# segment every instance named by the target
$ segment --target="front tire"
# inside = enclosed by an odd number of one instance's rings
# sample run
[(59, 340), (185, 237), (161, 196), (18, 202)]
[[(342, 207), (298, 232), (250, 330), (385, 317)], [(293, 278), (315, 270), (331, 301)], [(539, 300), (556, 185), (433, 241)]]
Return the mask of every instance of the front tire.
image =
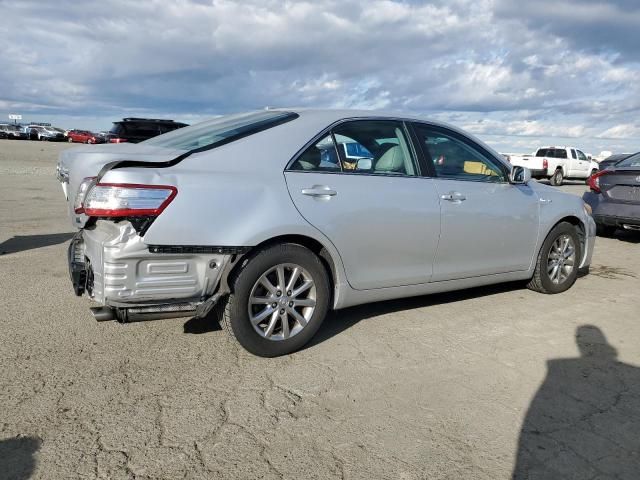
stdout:
[(564, 179), (562, 170), (561, 169), (557, 169), (554, 173), (550, 180), (550, 184), (553, 186), (561, 186), (563, 183), (563, 179)]
[(551, 230), (544, 242), (537, 258), (534, 275), (527, 285), (529, 289), (542, 293), (549, 294), (561, 293), (569, 289), (576, 282), (581, 255), (581, 248), (579, 238), (575, 226), (567, 222), (561, 222)]
[(222, 325), (240, 345), (253, 354), (263, 357), (272, 357), (289, 354), (303, 347), (315, 334), (325, 318), (329, 307), (330, 289), (327, 271), (318, 257), (305, 247), (295, 244), (279, 244), (260, 250), (246, 261), (231, 283), (232, 293), (227, 297), (221, 317)]

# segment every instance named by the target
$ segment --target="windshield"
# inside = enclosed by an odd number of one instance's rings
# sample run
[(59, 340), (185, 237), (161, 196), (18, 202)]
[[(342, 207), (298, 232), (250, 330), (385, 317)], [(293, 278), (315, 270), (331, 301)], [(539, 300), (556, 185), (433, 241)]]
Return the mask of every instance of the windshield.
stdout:
[(640, 153), (636, 153), (625, 159), (615, 164), (615, 167), (624, 167), (639, 168), (640, 166)]
[(145, 144), (187, 151), (205, 147), (213, 147), (275, 126), (298, 117), (292, 112), (271, 111), (262, 111), (224, 116), (167, 133), (141, 142)]

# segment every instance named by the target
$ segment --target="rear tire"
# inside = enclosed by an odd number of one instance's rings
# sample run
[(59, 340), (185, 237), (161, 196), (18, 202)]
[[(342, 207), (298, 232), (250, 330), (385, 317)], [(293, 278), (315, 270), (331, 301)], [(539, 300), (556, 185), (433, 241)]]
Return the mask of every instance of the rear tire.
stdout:
[[(325, 268), (318, 257), (305, 247), (295, 244), (280, 244), (262, 249), (248, 259), (234, 279), (230, 279), (232, 292), (220, 306), (221, 324), (234, 340), (247, 350), (255, 355), (263, 357), (274, 357), (288, 354), (300, 349), (314, 336), (326, 316), (329, 307), (330, 291), (328, 276)], [(264, 283), (271, 284), (268, 289)], [(298, 276), (294, 282), (296, 271)], [(302, 291), (303, 285), (308, 287)]]
[(554, 173), (550, 180), (550, 184), (554, 186), (561, 186), (563, 183), (563, 178), (564, 180), (563, 174), (561, 169), (557, 169)]
[(554, 294), (561, 293), (569, 289), (577, 280), (579, 263), (582, 257), (581, 247), (576, 227), (567, 222), (561, 222), (551, 230), (544, 242), (537, 258), (534, 274), (527, 286), (531, 290), (547, 294)]

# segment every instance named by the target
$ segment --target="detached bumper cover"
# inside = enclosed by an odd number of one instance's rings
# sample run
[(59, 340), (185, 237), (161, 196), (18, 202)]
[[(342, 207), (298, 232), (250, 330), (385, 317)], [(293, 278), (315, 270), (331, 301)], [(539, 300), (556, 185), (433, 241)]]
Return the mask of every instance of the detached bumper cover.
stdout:
[(231, 256), (227, 254), (209, 253), (152, 253), (128, 221), (118, 222), (98, 221), (93, 228), (82, 230), (74, 237), (69, 248), (69, 269), (75, 293), (80, 296), (84, 291), (98, 304), (113, 307), (126, 307), (185, 302), (200, 302), (212, 295), (219, 283), (225, 266), (229, 263)]

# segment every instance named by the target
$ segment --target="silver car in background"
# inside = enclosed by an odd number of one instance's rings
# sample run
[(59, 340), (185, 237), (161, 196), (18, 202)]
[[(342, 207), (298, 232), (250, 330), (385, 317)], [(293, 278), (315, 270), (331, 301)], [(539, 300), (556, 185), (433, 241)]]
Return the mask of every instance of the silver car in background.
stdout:
[(595, 239), (595, 223), (581, 199), (530, 180), (530, 172), (522, 167), (510, 167), (498, 153), (471, 136), (449, 125), (407, 116), (364, 111), (310, 110), (268, 110), (221, 117), (132, 145), (100, 145), (63, 150), (56, 170), (68, 200), (70, 218), (78, 230), (69, 247), (69, 266), (75, 293), (88, 295), (96, 304), (92, 309), (95, 319), (127, 321), (166, 317), (215, 315), (239, 343), (257, 356), (277, 356), (298, 350), (314, 336), (328, 311), (369, 302), (420, 295), (510, 281), (526, 281), (531, 289), (546, 293), (560, 293), (573, 286), (579, 270), (589, 267)]

